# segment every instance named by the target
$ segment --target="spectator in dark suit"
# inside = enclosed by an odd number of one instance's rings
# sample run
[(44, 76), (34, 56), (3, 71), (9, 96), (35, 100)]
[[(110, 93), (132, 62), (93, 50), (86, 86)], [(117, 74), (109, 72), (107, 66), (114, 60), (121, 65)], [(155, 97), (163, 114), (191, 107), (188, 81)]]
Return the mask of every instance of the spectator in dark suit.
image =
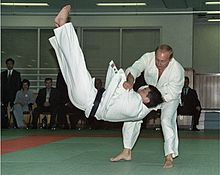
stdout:
[(67, 120), (67, 114), (69, 115), (70, 127), (71, 129), (75, 129), (77, 128), (76, 126), (79, 119), (83, 118), (85, 112), (75, 107), (71, 102), (69, 98), (68, 93), (67, 86), (61, 72), (58, 72), (57, 78), (56, 87), (60, 94), (60, 98), (58, 111), (58, 115), (57, 119), (59, 124), (61, 127), (62, 128), (67, 129), (69, 128)]
[[(7, 114), (7, 108), (9, 104), (12, 109), (14, 103), (15, 97), (18, 90), (20, 90), (21, 86), (21, 79), (20, 72), (14, 70), (14, 66), (15, 62), (12, 58), (8, 58), (5, 63), (6, 63), (7, 70), (1, 72), (1, 96), (2, 106), (5, 114)], [(13, 116), (14, 124), (16, 127), (16, 121)], [(8, 119), (8, 116), (7, 117)]]
[(199, 131), (199, 129), (195, 126), (199, 124), (199, 120), (201, 112), (201, 105), (196, 92), (195, 90), (189, 87), (189, 77), (185, 77), (184, 87), (183, 87), (181, 95), (181, 103), (178, 108), (178, 114), (183, 115), (192, 115), (192, 126), (193, 124), (192, 130), (197, 131)]
[(37, 127), (37, 122), (40, 114), (44, 112), (50, 112), (51, 116), (50, 125), (49, 127), (53, 129), (56, 127), (56, 117), (57, 113), (58, 103), (60, 96), (58, 91), (56, 88), (52, 87), (52, 78), (45, 78), (45, 88), (40, 89), (37, 96), (36, 101), (37, 107), (34, 109), (33, 114), (33, 119), (32, 123), (33, 125), (33, 129), (36, 129)]

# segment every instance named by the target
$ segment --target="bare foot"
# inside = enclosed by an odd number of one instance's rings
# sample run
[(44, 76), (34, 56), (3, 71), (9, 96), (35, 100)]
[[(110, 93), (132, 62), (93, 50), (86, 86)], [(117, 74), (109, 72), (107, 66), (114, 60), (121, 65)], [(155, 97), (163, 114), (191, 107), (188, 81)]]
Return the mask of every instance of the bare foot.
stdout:
[(174, 167), (173, 166), (173, 159), (171, 155), (172, 154), (168, 155), (165, 157), (165, 162), (163, 168), (167, 168), (166, 169)]
[(131, 150), (129, 149), (125, 149), (127, 148), (123, 149), (123, 151), (121, 153), (114, 157), (110, 159), (110, 161), (115, 162), (117, 162), (121, 160), (126, 160), (127, 161), (131, 160)]
[(63, 25), (67, 22), (71, 8), (71, 6), (69, 5), (67, 5), (63, 7), (55, 18), (55, 26), (58, 27), (59, 27)]

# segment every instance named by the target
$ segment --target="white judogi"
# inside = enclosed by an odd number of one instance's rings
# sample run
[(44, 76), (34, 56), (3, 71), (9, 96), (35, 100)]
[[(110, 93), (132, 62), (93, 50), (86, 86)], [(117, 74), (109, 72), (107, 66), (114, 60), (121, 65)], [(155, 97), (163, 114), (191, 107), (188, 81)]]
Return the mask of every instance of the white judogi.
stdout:
[[(136, 78), (140, 75), (143, 70), (144, 74), (145, 81), (149, 84), (156, 86), (160, 91), (162, 95), (166, 102), (161, 105), (161, 122), (164, 138), (164, 148), (165, 156), (171, 153), (173, 157), (178, 156), (178, 137), (176, 120), (177, 114), (177, 109), (180, 99), (182, 88), (184, 84), (184, 69), (173, 57), (166, 68), (158, 81), (158, 70), (155, 63), (155, 52), (145, 54), (130, 67), (126, 70), (126, 74), (130, 73)], [(130, 123), (124, 126), (124, 130), (128, 130), (127, 128), (132, 128), (136, 127), (134, 122), (130, 122)], [(128, 138), (133, 134), (128, 133), (125, 139), (133, 142), (133, 138)], [(129, 146), (129, 143), (124, 147)], [(130, 145), (135, 145), (132, 142)]]
[[(71, 101), (74, 105), (80, 109), (85, 111), (86, 117), (89, 117), (97, 91), (94, 85), (94, 79), (92, 79), (87, 69), (82, 51), (79, 44), (77, 36), (73, 27), (71, 23), (67, 23), (59, 28), (54, 29), (55, 36), (51, 37), (49, 40), (51, 44), (55, 50), (61, 71), (67, 85), (69, 97)], [(125, 90), (122, 85), (126, 78), (124, 71), (121, 69), (116, 71), (112, 68), (113, 63), (111, 60), (109, 67), (106, 79), (105, 91), (103, 94), (102, 98), (95, 116), (97, 119), (102, 120), (114, 122), (125, 121), (138, 121), (144, 118), (151, 110), (146, 107), (142, 102), (142, 99), (140, 95), (132, 90)]]

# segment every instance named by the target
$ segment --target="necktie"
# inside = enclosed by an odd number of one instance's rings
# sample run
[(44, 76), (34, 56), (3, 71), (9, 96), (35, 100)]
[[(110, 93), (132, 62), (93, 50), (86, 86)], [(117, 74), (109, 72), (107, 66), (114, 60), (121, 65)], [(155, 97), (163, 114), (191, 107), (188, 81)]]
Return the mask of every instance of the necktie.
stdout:
[(11, 81), (11, 75), (10, 70), (8, 71), (7, 82), (9, 85), (10, 87)]
[(187, 95), (187, 88), (184, 88), (184, 95)]
[(8, 70), (8, 79), (10, 79), (12, 74), (12, 71), (10, 70)]

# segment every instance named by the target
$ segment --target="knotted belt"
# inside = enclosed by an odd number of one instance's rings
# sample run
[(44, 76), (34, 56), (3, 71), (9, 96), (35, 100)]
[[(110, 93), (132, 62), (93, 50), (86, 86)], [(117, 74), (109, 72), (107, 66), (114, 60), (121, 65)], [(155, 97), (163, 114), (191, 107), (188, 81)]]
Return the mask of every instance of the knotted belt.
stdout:
[(106, 89), (102, 88), (99, 90), (98, 91), (95, 98), (92, 109), (91, 110), (89, 117), (94, 117), (95, 115), (101, 100), (102, 96), (102, 95), (105, 90)]

